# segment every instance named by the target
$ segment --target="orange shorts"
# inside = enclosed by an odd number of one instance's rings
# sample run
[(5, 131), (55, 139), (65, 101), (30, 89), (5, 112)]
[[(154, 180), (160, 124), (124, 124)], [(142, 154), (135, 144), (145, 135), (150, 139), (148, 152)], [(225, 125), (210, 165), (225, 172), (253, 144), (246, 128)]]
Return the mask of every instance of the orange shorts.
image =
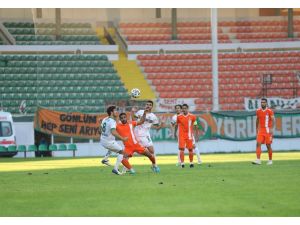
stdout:
[(144, 154), (145, 150), (145, 148), (138, 144), (136, 144), (132, 146), (125, 146), (124, 152), (130, 157), (132, 157), (135, 152), (139, 154)]
[(257, 139), (256, 139), (258, 143), (265, 144), (272, 144), (273, 136), (273, 135), (266, 133), (258, 133), (257, 135)]
[(182, 137), (178, 137), (179, 149), (183, 149), (185, 148), (189, 149), (193, 149), (193, 139), (190, 139)]

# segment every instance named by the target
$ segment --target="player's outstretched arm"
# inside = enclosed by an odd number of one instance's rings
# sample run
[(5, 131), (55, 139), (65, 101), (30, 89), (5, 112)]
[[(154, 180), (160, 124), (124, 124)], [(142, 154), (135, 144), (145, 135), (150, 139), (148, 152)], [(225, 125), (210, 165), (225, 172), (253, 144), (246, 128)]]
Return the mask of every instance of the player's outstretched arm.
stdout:
[(144, 123), (146, 119), (146, 115), (148, 111), (149, 110), (145, 109), (143, 114), (140, 120), (140, 121), (137, 122), (137, 125), (140, 125)]
[(159, 130), (160, 129), (164, 127), (165, 127), (165, 123), (163, 122), (162, 122), (158, 124), (154, 124), (150, 127), (153, 129)]
[(135, 121), (139, 118), (136, 116), (136, 112), (138, 111), (138, 109), (135, 105), (133, 108), (132, 106), (131, 113), (131, 117), (132, 121)]

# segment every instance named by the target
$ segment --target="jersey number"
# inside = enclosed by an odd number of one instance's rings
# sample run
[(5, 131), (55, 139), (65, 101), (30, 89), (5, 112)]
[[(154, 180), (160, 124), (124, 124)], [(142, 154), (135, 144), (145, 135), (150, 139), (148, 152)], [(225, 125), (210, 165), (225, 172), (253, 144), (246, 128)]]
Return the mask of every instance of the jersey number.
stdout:
[(102, 128), (101, 126), (102, 133), (105, 133), (106, 129), (106, 123), (103, 123)]

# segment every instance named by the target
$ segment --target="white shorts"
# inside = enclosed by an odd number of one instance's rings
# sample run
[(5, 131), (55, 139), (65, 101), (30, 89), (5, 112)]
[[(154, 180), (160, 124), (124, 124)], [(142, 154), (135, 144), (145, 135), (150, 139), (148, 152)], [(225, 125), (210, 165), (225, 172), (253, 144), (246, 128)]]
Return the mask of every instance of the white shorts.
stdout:
[(118, 141), (113, 140), (115, 141), (110, 141), (102, 140), (101, 138), (100, 143), (104, 148), (105, 148), (111, 151), (118, 153), (123, 150), (123, 147), (116, 142)]
[(139, 144), (144, 147), (148, 147), (153, 146), (153, 143), (150, 136), (137, 136), (136, 139)]

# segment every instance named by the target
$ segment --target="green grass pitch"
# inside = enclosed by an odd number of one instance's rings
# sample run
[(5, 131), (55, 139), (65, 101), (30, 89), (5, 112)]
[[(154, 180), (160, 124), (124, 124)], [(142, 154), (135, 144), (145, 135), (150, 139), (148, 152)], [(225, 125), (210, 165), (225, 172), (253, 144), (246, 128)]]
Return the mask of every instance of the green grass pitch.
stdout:
[(263, 155), (264, 165), (258, 166), (250, 164), (256, 154), (210, 154), (202, 155), (203, 165), (197, 165), (192, 169), (188, 167), (184, 169), (175, 166), (176, 162), (176, 156), (158, 156), (157, 160), (161, 170), (161, 174), (154, 174), (150, 169), (150, 164), (145, 157), (135, 157), (130, 160), (136, 171), (137, 175), (130, 175), (118, 176), (111, 173), (111, 167), (100, 165), (100, 158), (76, 158), (4, 159), (0, 158), (0, 216), (131, 216), (187, 216), (191, 217), (196, 216), (300, 216), (300, 152), (278, 153), (274, 152), (274, 165), (270, 166), (265, 165), (267, 154)]

